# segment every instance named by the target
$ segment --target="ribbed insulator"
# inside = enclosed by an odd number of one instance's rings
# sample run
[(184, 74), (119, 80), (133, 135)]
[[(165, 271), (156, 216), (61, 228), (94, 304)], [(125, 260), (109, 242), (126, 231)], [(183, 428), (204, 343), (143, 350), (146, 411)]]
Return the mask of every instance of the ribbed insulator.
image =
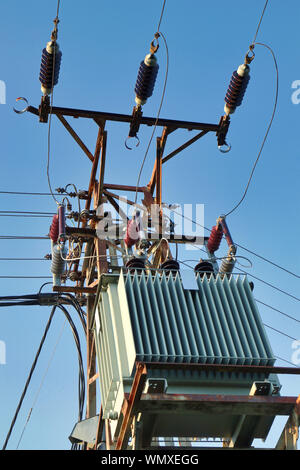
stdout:
[(52, 90), (52, 85), (55, 86), (58, 82), (62, 54), (58, 47), (57, 43), (54, 53), (54, 47), (50, 48), (44, 48), (42, 52), (42, 56), (41, 63), (39, 79), (42, 85), (42, 88), (45, 93), (50, 94)]
[(231, 274), (235, 265), (235, 260), (236, 259), (227, 257), (223, 259), (221, 265), (219, 269), (220, 274)]
[(57, 242), (59, 234), (59, 224), (58, 215), (54, 215), (52, 221), (52, 223), (50, 227), (49, 235), (51, 240), (55, 243)]
[(180, 267), (179, 263), (175, 260), (171, 259), (169, 259), (165, 261), (160, 265), (160, 269), (164, 270), (166, 273), (170, 273), (170, 272), (175, 276), (177, 275), (175, 274), (179, 271)]
[(141, 270), (145, 268), (145, 260), (141, 258), (133, 258), (126, 262), (126, 268), (128, 268), (130, 272), (134, 273), (135, 270)]
[(65, 270), (65, 260), (63, 259), (65, 256), (65, 251), (62, 246), (59, 248), (58, 244), (53, 244), (52, 249), (52, 257), (51, 268), (51, 272), (56, 275), (61, 275)]
[(233, 113), (237, 107), (241, 105), (246, 89), (250, 79), (249, 70), (249, 66), (240, 66), (237, 71), (233, 72), (231, 79), (225, 98), (225, 110), (229, 113)]
[(137, 223), (135, 219), (132, 219), (128, 222), (125, 236), (124, 241), (127, 247), (129, 248), (133, 246), (138, 242), (140, 229), (139, 223)]
[(140, 104), (144, 104), (150, 96), (152, 96), (153, 91), (159, 67), (156, 61), (155, 56), (146, 56), (145, 60), (140, 63), (140, 65), (136, 82), (135, 89), (136, 97), (136, 101)]
[(59, 238), (61, 241), (65, 241), (66, 239), (66, 222), (65, 211), (65, 207), (64, 205), (60, 205), (58, 208), (58, 212), (59, 228)]
[(205, 273), (208, 276), (214, 273), (214, 269), (212, 263), (208, 261), (200, 261), (195, 267), (194, 269), (195, 273), (200, 275), (200, 277), (203, 277)]
[(207, 248), (210, 253), (213, 253), (218, 250), (219, 246), (220, 246), (223, 234), (223, 231), (221, 225), (219, 225), (218, 228), (215, 226), (213, 226), (211, 231), (210, 236), (207, 243)]

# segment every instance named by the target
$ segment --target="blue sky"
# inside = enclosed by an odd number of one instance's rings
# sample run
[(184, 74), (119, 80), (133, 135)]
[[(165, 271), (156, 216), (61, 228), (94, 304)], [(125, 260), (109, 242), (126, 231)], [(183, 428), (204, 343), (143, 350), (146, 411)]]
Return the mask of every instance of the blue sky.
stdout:
[[(298, 141), (300, 106), (292, 103), (292, 83), (299, 78), (299, 23), (300, 6), (297, 0), (282, 1), (270, 0), (256, 41), (270, 45), (275, 52), (279, 71), (279, 97), (276, 115), (245, 200), (227, 220), (234, 241), (299, 275), (299, 187), (300, 165)], [(139, 64), (148, 51), (159, 20), (162, 1), (80, 1), (61, 0), (58, 41), (63, 54), (59, 82), (54, 91), (54, 105), (131, 114), (134, 103), (134, 85)], [(166, 38), (169, 51), (169, 73), (161, 117), (218, 124), (223, 111), (225, 94), (232, 73), (242, 62), (254, 35), (265, 0), (242, 2), (237, 0), (208, 2), (200, 0), (167, 0), (161, 30)], [(270, 120), (274, 103), (276, 75), (272, 56), (266, 48), (257, 45), (251, 68), (251, 78), (243, 103), (232, 116), (228, 138), (233, 150), (224, 156), (217, 150), (216, 136), (212, 132), (163, 166), (163, 201), (168, 203), (204, 204), (204, 226), (211, 228), (219, 215), (227, 212), (240, 200)], [(1, 134), (1, 162), (0, 191), (48, 192), (47, 174), (47, 126), (30, 114), (18, 115), (12, 111), (17, 97), (24, 95), (33, 106), (39, 106), (41, 95), (38, 77), (42, 50), (49, 39), (56, 11), (56, 0), (42, 5), (37, 0), (24, 2), (13, 0), (2, 4), (0, 23), (1, 79), (6, 85), (6, 104), (0, 104)], [(69, 326), (65, 325), (62, 335), (20, 445), (19, 449), (69, 449), (68, 437), (77, 418), (77, 363), (76, 350)], [(0, 323), (0, 340), (6, 344), (6, 365), (0, 365), (1, 400), (0, 411), (0, 441), (4, 440), (50, 312), (46, 307), (1, 308)], [(73, 182), (80, 189), (87, 189), (91, 166), (90, 162), (58, 121), (52, 119), (50, 175), (53, 189)], [(136, 184), (138, 173), (152, 130), (148, 128), (140, 130), (140, 146), (130, 152), (124, 148), (129, 125), (108, 123), (106, 182)], [(57, 312), (9, 444), (8, 448), (15, 449), (64, 322), (62, 314)], [(259, 309), (264, 322), (289, 336), (285, 336), (266, 328), (275, 355), (291, 363), (293, 338), (300, 339), (300, 324), (260, 304)], [(249, 273), (295, 296), (299, 297), (299, 279), (238, 248), (238, 255), (248, 257), (253, 265)], [(47, 235), (50, 219), (0, 217), (0, 235)], [(21, 196), (0, 194), (0, 210), (56, 212), (56, 205), (51, 197)], [(42, 257), (51, 251), (48, 240), (1, 240), (0, 257)], [(299, 301), (255, 279), (255, 298), (299, 319)], [(50, 276), (50, 262), (46, 261), (0, 261), (0, 276)], [(144, 116), (156, 116), (161, 97), (166, 68), (166, 51), (162, 40), (157, 55), (160, 68), (154, 94), (143, 108)], [(35, 294), (46, 279), (1, 279), (0, 295)], [(93, 152), (98, 128), (83, 119), (70, 122)], [(297, 396), (300, 390), (299, 376), (281, 377), (282, 394)], [(195, 132), (179, 131), (167, 141), (165, 155), (193, 136)], [(148, 184), (156, 152), (153, 143), (142, 174), (141, 184)], [(181, 250), (180, 260), (197, 259), (201, 253)], [(279, 420), (268, 442), (277, 442), (283, 420)], [(223, 257), (228, 248), (222, 243), (219, 253)], [(277, 359), (276, 365), (289, 366), (287, 362)], [(82, 349), (85, 354), (85, 345), (82, 337)]]

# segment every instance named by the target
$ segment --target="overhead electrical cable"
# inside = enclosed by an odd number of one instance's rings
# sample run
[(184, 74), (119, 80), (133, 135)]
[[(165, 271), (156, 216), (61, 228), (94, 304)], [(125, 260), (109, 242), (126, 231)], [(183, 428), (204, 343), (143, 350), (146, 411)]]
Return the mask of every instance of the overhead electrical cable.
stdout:
[[(54, 195), (52, 193), (36, 192), (30, 192), (12, 191), (0, 191), (0, 194), (18, 195), (22, 195), (37, 196), (52, 196)], [(54, 194), (56, 196), (62, 196), (61, 194), (57, 193), (58, 194)]]
[(42, 388), (54, 357), (59, 343), (61, 339), (66, 323), (67, 320), (65, 319), (52, 352), (50, 357), (46, 368), (44, 373), (37, 391), (31, 407), (28, 414), (27, 418), (20, 436), (18, 443), (16, 447), (17, 451), (19, 447), (26, 429), (30, 419), (32, 415), (33, 410), (36, 404)]
[(3, 445), (2, 450), (6, 450), (7, 445), (9, 440), (15, 424), (20, 410), (28, 388), (34, 371), (40, 354), (46, 338), (57, 306), (54, 306), (51, 311), (48, 321), (46, 325), (45, 330), (33, 362), (28, 376), (23, 390), (18, 404), (13, 418), (8, 432)]
[(254, 38), (252, 44), (255, 44), (258, 33), (264, 16), (268, 3), (269, 0), (266, 0), (261, 16), (256, 30)]
[[(252, 251), (245, 247), (235, 242), (235, 245), (240, 248), (250, 253), (268, 263), (280, 269), (297, 278), (300, 278), (300, 276), (297, 274), (280, 265), (279, 265), (257, 253), (253, 251)], [(188, 220), (194, 224), (202, 228), (203, 228), (209, 232), (212, 230), (208, 228), (201, 224), (186, 216), (181, 213), (174, 210), (171, 211), (180, 216), (184, 219)], [(195, 245), (192, 246), (194, 246), (201, 251), (207, 252), (205, 251), (207, 250), (202, 249)]]
[(51, 313), (49, 318), (43, 335), (28, 376), (18, 404), (3, 446), (2, 450), (6, 449), (7, 445), (14, 427), (20, 410), (27, 391), (34, 371), (43, 346), (51, 324), (56, 308), (59, 308), (64, 314), (71, 327), (76, 346), (77, 347), (79, 368), (78, 387), (78, 420), (80, 421), (83, 416), (84, 405), (85, 395), (85, 378), (83, 362), (82, 356), (79, 336), (75, 325), (69, 313), (65, 307), (61, 304), (57, 304), (52, 307)]

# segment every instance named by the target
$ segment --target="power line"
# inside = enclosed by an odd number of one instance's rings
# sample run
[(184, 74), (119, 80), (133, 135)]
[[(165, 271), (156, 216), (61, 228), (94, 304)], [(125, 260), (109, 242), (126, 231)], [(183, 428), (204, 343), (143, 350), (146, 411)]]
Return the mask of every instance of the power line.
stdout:
[(289, 293), (272, 284), (245, 271), (240, 268), (235, 268), (237, 269), (243, 273), (257, 280), (274, 289), (294, 299), (295, 300), (300, 301), (300, 298), (297, 297), (292, 294)]
[(49, 261), (50, 259), (43, 257), (45, 258), (0, 258), (0, 261)]
[(52, 212), (32, 211), (24, 211), (6, 210), (0, 210), (0, 214), (24, 214), (41, 215), (47, 215), (52, 216), (56, 214)]
[(300, 276), (297, 274), (287, 269), (282, 266), (277, 264), (270, 260), (258, 254), (239, 244), (235, 243), (235, 245), (244, 250), (259, 258), (268, 263), (280, 269), (297, 278), (300, 278)]
[[(52, 196), (52, 194), (50, 193), (34, 192), (30, 192), (12, 191), (0, 191), (0, 194), (18, 195), (22, 195), (37, 196)], [(56, 196), (62, 196), (62, 194), (53, 194)]]
[(264, 326), (269, 327), (267, 328), (271, 329), (276, 332), (288, 338), (293, 340), (297, 340), (297, 338), (295, 338), (279, 330), (278, 330), (275, 328), (269, 325), (264, 323)]
[(32, 412), (37, 401), (43, 385), (53, 359), (57, 348), (62, 336), (63, 331), (66, 323), (66, 319), (65, 319), (60, 332), (57, 340), (55, 344), (50, 358), (43, 376), (36, 394), (32, 405), (30, 409), (24, 426), (17, 445), (16, 450), (18, 449), (24, 434), (27, 426), (32, 414)]
[(2, 450), (5, 450), (7, 446), (9, 440), (16, 421), (23, 402), (25, 396), (28, 388), (34, 371), (40, 354), (47, 335), (57, 306), (54, 306), (51, 311), (48, 321), (46, 325), (45, 330), (43, 335), (32, 365), (28, 376), (22, 393), (14, 415), (9, 430), (2, 448)]
[(297, 322), (300, 323), (300, 320), (272, 306), (260, 300), (256, 299), (255, 300), (255, 301), (275, 311), (280, 314)]
[[(250, 250), (243, 246), (235, 242), (234, 244), (240, 248), (245, 250), (257, 257), (274, 266), (288, 273), (297, 278), (300, 278), (300, 276), (297, 274), (289, 270), (282, 266), (277, 264), (270, 260), (260, 255), (255, 252)], [(206, 231), (211, 232), (211, 229), (210, 229), (199, 223), (188, 217), (183, 215), (183, 214), (178, 212), (174, 210), (171, 211), (180, 216), (184, 219), (188, 220), (194, 224), (200, 227), (205, 229)], [(196, 246), (196, 248), (202, 251), (206, 252), (206, 251)]]
[(48, 236), (28, 236), (10, 235), (0, 235), (0, 239), (3, 240), (48, 240), (51, 238)]
[(4, 275), (6, 276), (2, 275), (0, 277), (2, 279), (52, 279), (52, 276), (30, 276), (14, 275), (10, 276)]
[[(63, 312), (71, 327), (76, 346), (77, 347), (79, 368), (78, 397), (79, 401), (78, 406), (79, 406), (78, 413), (78, 421), (81, 421), (83, 414), (84, 405), (85, 389), (85, 377), (79, 336), (77, 330), (73, 321), (69, 313), (65, 307), (61, 304), (57, 304), (53, 306), (43, 335), (28, 376), (22, 393), (19, 401), (13, 418), (2, 449), (3, 450), (7, 449), (6, 448), (17, 419), (20, 410), (27, 391), (34, 371), (43, 346), (51, 324), (56, 308), (59, 308)], [(28, 297), (34, 297), (33, 295)], [(76, 302), (73, 304), (76, 305)]]
[(254, 38), (252, 44), (254, 44), (256, 40), (261, 24), (268, 4), (268, 0), (266, 0), (261, 16), (258, 24)]

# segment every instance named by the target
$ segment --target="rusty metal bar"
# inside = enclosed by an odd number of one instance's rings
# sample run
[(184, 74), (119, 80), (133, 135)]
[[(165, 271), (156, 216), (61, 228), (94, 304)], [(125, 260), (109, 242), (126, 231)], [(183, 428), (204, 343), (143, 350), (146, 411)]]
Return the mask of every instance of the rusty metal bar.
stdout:
[(89, 287), (69, 286), (53, 286), (53, 291), (58, 292), (64, 292), (81, 293), (96, 294), (97, 290), (97, 287), (91, 288), (93, 287)]
[(108, 184), (106, 183), (102, 185), (105, 190), (109, 189), (122, 191), (135, 192), (144, 192), (145, 187), (139, 187), (123, 185), (113, 184)]
[[(95, 153), (91, 173), (88, 191), (88, 197), (86, 201), (85, 208), (85, 209), (89, 210), (90, 206), (92, 195), (94, 188), (95, 180), (98, 166), (101, 149), (103, 149), (103, 138), (104, 132), (103, 128), (99, 128), (96, 145)], [(85, 225), (84, 223), (83, 226)]]
[(108, 193), (104, 191), (104, 193), (106, 196), (109, 202), (114, 208), (116, 211), (124, 221), (128, 221), (129, 219), (125, 213), (120, 207), (119, 205), (112, 196)]
[(66, 234), (67, 236), (76, 237), (88, 238), (92, 238), (96, 237), (96, 230), (88, 227), (73, 227), (67, 226), (66, 229)]
[(80, 147), (93, 163), (94, 157), (92, 154), (82, 141), (77, 134), (64, 117), (58, 114), (57, 113), (57, 117), (68, 131)]
[[(177, 129), (169, 129), (166, 127), (164, 127), (161, 138), (160, 139), (160, 156), (162, 160), (164, 150), (165, 148), (167, 138), (170, 133)], [(155, 160), (153, 169), (151, 177), (147, 187), (151, 194), (153, 195), (156, 183), (157, 163), (157, 157)]]
[(91, 382), (91, 378), (95, 376), (96, 372), (96, 362), (95, 345), (94, 334), (92, 329), (91, 320), (91, 312), (93, 309), (95, 299), (95, 295), (88, 295), (87, 300), (87, 395), (86, 414), (86, 418), (92, 417), (96, 415), (96, 382)]
[(103, 436), (104, 423), (105, 425), (103, 418), (103, 409), (101, 404), (101, 406), (99, 416), (99, 420), (98, 422), (96, 438), (94, 448), (92, 449), (97, 450), (98, 444), (101, 439), (102, 434)]
[[(77, 118), (88, 118), (96, 120), (122, 122), (130, 123), (132, 119), (131, 115), (104, 112), (88, 110), (60, 107), (53, 106), (51, 109), (51, 114), (56, 115), (71, 116)], [(215, 132), (219, 131), (219, 124), (203, 123), (169, 119), (159, 118), (158, 120), (154, 117), (148, 117), (142, 116), (140, 122), (143, 125), (163, 127), (167, 127), (171, 130), (177, 129), (198, 130), (203, 130)], [(28, 106), (27, 111), (39, 116), (38, 110), (32, 106)]]
[(109, 192), (111, 191), (104, 190), (103, 193), (107, 196), (117, 199), (126, 203), (130, 205), (135, 205), (135, 202), (128, 199), (124, 197), (118, 195), (114, 193)]
[(239, 365), (217, 364), (183, 363), (166, 363), (168, 362), (161, 363), (149, 362), (145, 362), (147, 369), (174, 369), (178, 368), (187, 370), (210, 371), (218, 372), (237, 373), (269, 374), (275, 374), (300, 375), (300, 367), (279, 367), (273, 366)]
[(103, 132), (102, 143), (102, 148), (100, 166), (100, 171), (98, 187), (98, 199), (97, 206), (101, 205), (103, 192), (104, 178), (105, 173), (106, 153), (107, 134), (107, 130)]
[(185, 149), (189, 146), (194, 143), (209, 132), (209, 131), (206, 130), (201, 132), (188, 141), (166, 156), (162, 159), (162, 163), (164, 164), (165, 163), (173, 157)]
[(115, 450), (122, 450), (127, 448), (130, 430), (131, 423), (137, 406), (140, 400), (147, 376), (147, 370), (145, 364), (138, 362), (135, 375), (130, 393), (128, 397), (124, 403), (123, 415), (123, 419), (117, 440)]
[[(180, 413), (184, 414), (189, 413), (210, 414), (212, 413), (217, 414), (269, 416), (290, 415), (295, 408), (297, 397), (267, 396), (232, 395), (220, 394), (203, 394), (199, 395), (187, 394), (142, 394), (135, 412), (150, 413), (160, 413), (169, 414)], [(129, 394), (125, 394), (126, 399)]]
[(161, 138), (157, 137), (156, 156), (156, 205), (157, 203), (159, 207), (161, 207), (162, 197), (162, 149), (161, 147), (162, 143)]

